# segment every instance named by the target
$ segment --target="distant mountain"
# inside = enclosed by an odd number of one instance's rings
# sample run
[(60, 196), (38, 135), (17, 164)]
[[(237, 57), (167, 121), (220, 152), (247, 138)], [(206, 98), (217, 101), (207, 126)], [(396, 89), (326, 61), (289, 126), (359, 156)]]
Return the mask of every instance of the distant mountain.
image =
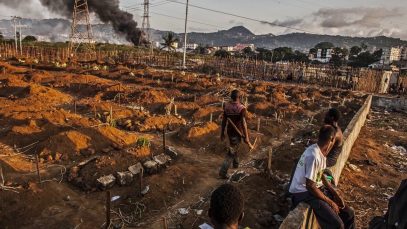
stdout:
[[(243, 26), (237, 26), (230, 29), (208, 33), (188, 32), (188, 37), (189, 43), (196, 43), (201, 45), (220, 46), (233, 46), (239, 43), (245, 43), (254, 44), (258, 47), (268, 48), (285, 47), (290, 47), (296, 50), (306, 51), (313, 47), (318, 43), (324, 41), (333, 43), (335, 46), (346, 47), (350, 47), (364, 43), (370, 48), (386, 48), (396, 46), (407, 46), (407, 41), (395, 38), (382, 36), (376, 37), (360, 37), (338, 36), (324, 35), (301, 33), (294, 33), (275, 36), (271, 34), (256, 35)], [(68, 40), (70, 31), (70, 21), (63, 19), (45, 19), (41, 20), (31, 19), (23, 19), (21, 23), (29, 27), (23, 30), (23, 35), (32, 35), (37, 36), (40, 40), (49, 41), (64, 41)], [(101, 42), (118, 43), (120, 44), (127, 43), (125, 39), (114, 32), (111, 25), (107, 24), (94, 24), (93, 29), (94, 35), (97, 41)], [(0, 31), (7, 37), (13, 37), (14, 28), (11, 20), (0, 20), (0, 27), (5, 29)], [(154, 40), (159, 41), (166, 32), (152, 29), (152, 36)], [(182, 32), (177, 36), (183, 37)]]
[[(350, 47), (364, 43), (371, 48), (386, 48), (396, 46), (407, 46), (407, 41), (396, 38), (382, 36), (376, 37), (357, 37), (341, 36), (323, 35), (303, 33), (294, 33), (275, 36), (272, 34), (260, 35), (256, 35), (246, 28), (242, 26), (234, 27), (228, 30), (224, 30), (213, 33), (197, 33), (193, 32), (188, 34), (189, 42), (198, 44), (219, 46), (226, 45), (234, 45), (237, 43), (247, 43), (254, 44), (258, 47), (269, 48), (286, 47), (290, 47), (297, 50), (307, 50), (313, 47), (320, 42), (324, 41), (333, 43), (335, 46), (344, 47)], [(178, 35), (183, 36), (183, 33)]]

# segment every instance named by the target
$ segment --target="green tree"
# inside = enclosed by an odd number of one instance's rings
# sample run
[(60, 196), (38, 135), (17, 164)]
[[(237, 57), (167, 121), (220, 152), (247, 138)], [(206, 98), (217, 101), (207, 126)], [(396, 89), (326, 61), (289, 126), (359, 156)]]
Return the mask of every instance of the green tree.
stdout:
[(221, 49), (219, 50), (217, 50), (214, 55), (214, 56), (222, 58), (226, 58), (231, 56), (231, 55), (228, 51)]
[(365, 50), (363, 51), (367, 50), (368, 46), (363, 42), (362, 41), (360, 48), (361, 46), (362, 50)]
[(195, 53), (203, 55), (206, 54), (206, 48), (201, 45), (200, 45), (195, 49)]
[(30, 35), (27, 36), (21, 41), (26, 42), (36, 42), (37, 40), (38, 39), (34, 36)]
[(315, 44), (315, 49), (330, 49), (334, 47), (333, 43), (329, 42), (322, 42), (318, 43), (316, 46)]
[(371, 64), (380, 60), (381, 59), (374, 56), (374, 55), (367, 51), (361, 53), (357, 56), (353, 58), (349, 64), (350, 66), (355, 67), (367, 67)]
[(379, 60), (380, 60), (383, 54), (383, 49), (378, 49), (380, 50), (376, 50), (373, 54), (374, 58), (378, 59)]
[(355, 56), (359, 55), (359, 54), (362, 50), (362, 48), (358, 46), (353, 46), (352, 48), (351, 46), (350, 53), (351, 56)]
[(160, 44), (164, 47), (161, 49), (167, 48), (169, 51), (174, 50), (174, 51), (176, 50), (175, 43), (179, 42), (179, 40), (173, 32), (169, 32), (162, 36), (162, 40), (163, 38), (164, 42)]
[(330, 63), (337, 67), (344, 65), (346, 62), (346, 58), (349, 52), (346, 48), (335, 47), (332, 52), (332, 57), (330, 61)]

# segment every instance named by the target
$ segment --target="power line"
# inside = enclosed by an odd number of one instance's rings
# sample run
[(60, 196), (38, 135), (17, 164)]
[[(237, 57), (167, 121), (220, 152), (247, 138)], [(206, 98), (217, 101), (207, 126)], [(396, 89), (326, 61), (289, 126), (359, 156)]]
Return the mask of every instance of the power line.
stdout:
[[(235, 17), (244, 19), (261, 23), (261, 24), (265, 24), (273, 26), (285, 28), (295, 30), (304, 32), (308, 33), (312, 33), (312, 32), (298, 28), (296, 28), (294, 27), (281, 25), (276, 23), (264, 20), (257, 19), (240, 15), (235, 14), (213, 9), (192, 4), (188, 4), (192, 7), (200, 9), (217, 13)], [(177, 0), (166, 0), (168, 1), (179, 4), (186, 5), (186, 3), (175, 1)]]
[[(143, 8), (144, 4), (138, 4), (134, 5), (125, 7), (123, 7), (123, 9), (130, 10), (141, 10)], [(162, 2), (153, 3), (155, 4), (150, 4), (150, 8), (163, 5), (171, 3), (172, 2), (164, 1), (160, 1)]]
[[(150, 11), (150, 13), (155, 14), (157, 15), (166, 17), (175, 19), (184, 21), (185, 19), (186, 18), (182, 18), (174, 16), (169, 15), (156, 12), (152, 11)], [(222, 28), (219, 26), (215, 25), (202, 22), (193, 20), (188, 19), (190, 20), (187, 21), (192, 22), (198, 24), (206, 25), (209, 26), (218, 28)]]

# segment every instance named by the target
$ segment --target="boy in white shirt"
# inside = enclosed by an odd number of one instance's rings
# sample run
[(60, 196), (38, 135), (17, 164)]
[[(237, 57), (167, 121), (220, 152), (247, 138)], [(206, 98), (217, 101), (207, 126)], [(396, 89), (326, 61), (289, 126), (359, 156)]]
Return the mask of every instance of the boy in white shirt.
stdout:
[[(309, 204), (313, 210), (319, 224), (322, 229), (329, 228), (335, 229), (338, 228), (345, 228), (350, 229), (355, 228), (354, 219), (354, 213), (352, 209), (344, 205), (342, 200), (334, 189), (324, 176), (324, 171), (326, 168), (326, 158), (335, 143), (336, 130), (331, 125), (325, 125), (320, 130), (319, 136), (317, 144), (312, 145), (306, 149), (299, 160), (288, 192), (292, 194), (294, 207), (301, 202), (305, 202)], [(332, 199), (325, 195), (320, 189), (323, 185), (333, 197)]]

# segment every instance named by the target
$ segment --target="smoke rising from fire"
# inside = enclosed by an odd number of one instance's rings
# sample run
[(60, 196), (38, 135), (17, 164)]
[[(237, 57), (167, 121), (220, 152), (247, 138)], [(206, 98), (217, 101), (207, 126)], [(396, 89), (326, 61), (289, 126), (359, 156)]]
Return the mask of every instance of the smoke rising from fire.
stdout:
[[(113, 27), (114, 31), (119, 34), (124, 35), (127, 41), (131, 42), (137, 46), (141, 41), (141, 30), (137, 28), (137, 22), (133, 19), (133, 15), (124, 11), (122, 11), (119, 7), (120, 0), (88, 0), (88, 6), (90, 12), (94, 12), (99, 18), (102, 22), (106, 23), (110, 23)], [(74, 0), (39, 0), (43, 6), (44, 6), (52, 12), (60, 15), (66, 18), (71, 18), (74, 5)], [(17, 8), (24, 4), (27, 4), (27, 0), (1, 0), (0, 4), (3, 4), (9, 7)], [(33, 1), (39, 1), (37, 0), (30, 0)]]

